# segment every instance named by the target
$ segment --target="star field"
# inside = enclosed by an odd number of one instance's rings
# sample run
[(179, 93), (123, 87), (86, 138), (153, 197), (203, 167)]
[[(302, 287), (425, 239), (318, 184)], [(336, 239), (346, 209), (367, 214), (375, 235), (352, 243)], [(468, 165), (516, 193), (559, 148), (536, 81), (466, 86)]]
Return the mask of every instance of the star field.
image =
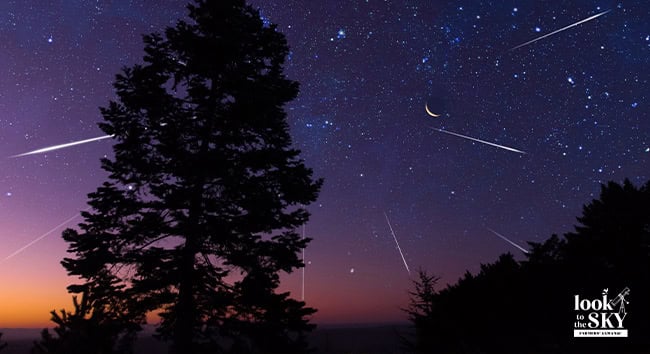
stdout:
[[(318, 201), (311, 205), (312, 219), (306, 226), (306, 235), (315, 239), (306, 250), (305, 300), (319, 310), (315, 322), (371, 322), (406, 320), (399, 308), (405, 305), (410, 280), (383, 214), (387, 214), (411, 271), (420, 267), (441, 276), (444, 282), (453, 282), (466, 270), (474, 271), (503, 252), (522, 253), (488, 230), (492, 229), (521, 245), (571, 230), (583, 205), (599, 194), (600, 183), (628, 178), (637, 185), (650, 179), (650, 119), (649, 112), (650, 4), (644, 1), (568, 1), (546, 2), (512, 1), (403, 1), (359, 0), (341, 1), (253, 0), (266, 24), (275, 23), (287, 37), (291, 49), (285, 73), (302, 84), (299, 97), (287, 106), (294, 142), (309, 166), (326, 181)], [(101, 119), (98, 108), (113, 98), (112, 79), (122, 66), (138, 63), (142, 55), (141, 34), (161, 30), (185, 15), (184, 1), (134, 1), (129, 2), (71, 1), (46, 7), (35, 2), (3, 2), (0, 21), (0, 149), (7, 157), (38, 148), (103, 135), (96, 125)], [(85, 208), (86, 195), (105, 180), (98, 159), (112, 151), (108, 140), (37, 155), (0, 161), (0, 259)], [(61, 302), (44, 304), (43, 324), (51, 308), (68, 305), (65, 274), (58, 264), (67, 248), (57, 232), (0, 266), (0, 284), (27, 278), (44, 286), (38, 289), (26, 284), (12, 292), (0, 286), (0, 304), (25, 291), (52, 291)], [(441, 129), (525, 151), (523, 155), (442, 133), (431, 128)], [(519, 48), (514, 47), (607, 10), (607, 14)], [(285, 287), (300, 298), (300, 275), (287, 275)], [(441, 117), (434, 118), (426, 114), (425, 104)], [(0, 306), (0, 323), (8, 310)]]

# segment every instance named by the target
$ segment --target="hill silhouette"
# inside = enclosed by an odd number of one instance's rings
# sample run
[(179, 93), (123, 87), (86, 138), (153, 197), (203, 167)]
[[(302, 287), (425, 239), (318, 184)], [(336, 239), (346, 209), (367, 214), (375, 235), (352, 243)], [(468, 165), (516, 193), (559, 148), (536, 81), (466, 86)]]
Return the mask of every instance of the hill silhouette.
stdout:
[[(627, 179), (621, 184), (610, 182), (602, 187), (600, 197), (586, 205), (575, 229), (561, 237), (554, 235), (543, 243), (530, 243), (531, 251), (519, 262), (509, 253), (501, 255), (494, 263), (482, 265), (477, 275), (466, 273), (458, 282), (439, 291), (435, 289), (437, 278), (421, 270), (409, 307), (405, 309), (417, 330), (416, 339), (410, 346), (415, 352), (475, 353), (552, 352), (556, 353), (597, 352), (650, 352), (650, 339), (647, 335), (650, 329), (650, 222), (650, 181), (638, 189)], [(612, 338), (574, 337), (574, 330), (594, 331), (599, 329), (612, 330), (628, 330), (628, 338)], [(603, 309), (584, 309), (574, 303), (587, 300)]]

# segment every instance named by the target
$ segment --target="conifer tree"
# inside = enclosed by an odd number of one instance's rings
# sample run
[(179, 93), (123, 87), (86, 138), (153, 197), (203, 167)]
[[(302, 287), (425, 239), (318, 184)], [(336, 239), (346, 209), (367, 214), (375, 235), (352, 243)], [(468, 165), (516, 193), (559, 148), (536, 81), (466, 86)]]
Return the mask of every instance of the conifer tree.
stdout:
[(409, 291), (410, 297), (408, 307), (401, 310), (408, 314), (408, 318), (415, 330), (415, 336), (414, 340), (410, 340), (402, 338), (406, 348), (409, 352), (420, 353), (425, 353), (435, 351), (435, 337), (431, 336), (431, 333), (434, 329), (433, 317), (435, 300), (437, 295), (436, 286), (441, 277), (427, 273), (424, 269), (419, 269), (417, 273), (417, 278), (412, 281), (413, 286), (413, 290)]
[(102, 166), (109, 174), (108, 180), (89, 196), (90, 210), (82, 213), (81, 231), (67, 230), (63, 235), (73, 256), (61, 262), (70, 275), (81, 278), (81, 283), (69, 286), (70, 292), (91, 294), (89, 301), (107, 304), (117, 301), (125, 306), (98, 306), (92, 309), (129, 327), (140, 323), (147, 312), (160, 311), (159, 336), (171, 342), (171, 353), (234, 352), (292, 353), (305, 350), (304, 333), (312, 329), (307, 317), (316, 311), (278, 291), (281, 272), (290, 272), (304, 265), (297, 255), (310, 239), (303, 239), (294, 231), (307, 221), (309, 215), (304, 207), (316, 199), (322, 180), (315, 180), (291, 143), (284, 105), (296, 97), (299, 84), (284, 77), (283, 67), (288, 48), (284, 35), (262, 22), (258, 12), (240, 0), (209, 1), (197, 0), (188, 6), (190, 19), (160, 33), (146, 34), (144, 64), (124, 68), (115, 81), (117, 99), (101, 110), (105, 121), (99, 127), (115, 138), (114, 157), (102, 159)]

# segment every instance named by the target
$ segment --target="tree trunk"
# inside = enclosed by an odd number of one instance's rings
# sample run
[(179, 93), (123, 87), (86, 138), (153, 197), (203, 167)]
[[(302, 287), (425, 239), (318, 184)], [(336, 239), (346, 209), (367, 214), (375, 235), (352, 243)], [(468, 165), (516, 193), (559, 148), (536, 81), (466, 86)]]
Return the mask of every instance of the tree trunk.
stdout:
[(174, 331), (174, 337), (170, 353), (173, 354), (194, 354), (195, 351), (193, 338), (196, 321), (196, 305), (194, 300), (194, 296), (196, 284), (196, 276), (195, 263), (196, 255), (199, 251), (200, 239), (200, 233), (197, 226), (199, 222), (200, 209), (203, 190), (203, 185), (202, 181), (195, 181), (194, 188), (194, 196), (191, 200), (188, 218), (188, 230), (182, 252), (180, 266), (180, 275), (178, 299), (176, 306), (176, 319)]
[(186, 240), (183, 250), (180, 272), (181, 276), (179, 287), (178, 301), (176, 311), (176, 319), (174, 333), (174, 337), (170, 353), (173, 354), (194, 354), (193, 343), (193, 332), (195, 320), (194, 308), (195, 306), (193, 296), (195, 284), (194, 279), (194, 263), (196, 252), (195, 241), (189, 236)]

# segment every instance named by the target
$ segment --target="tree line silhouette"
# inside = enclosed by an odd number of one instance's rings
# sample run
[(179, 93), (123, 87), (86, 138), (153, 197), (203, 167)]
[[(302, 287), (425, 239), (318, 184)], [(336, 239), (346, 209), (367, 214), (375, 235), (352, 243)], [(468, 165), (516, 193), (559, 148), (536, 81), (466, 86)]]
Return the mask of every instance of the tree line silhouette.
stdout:
[[(575, 229), (561, 237), (554, 235), (542, 243), (529, 242), (532, 250), (519, 262), (509, 253), (501, 255), (494, 263), (482, 265), (475, 276), (468, 272), (455, 283), (438, 290), (436, 285), (440, 278), (421, 270), (411, 293), (411, 302), (405, 310), (416, 330), (414, 340), (408, 344), (408, 349), (420, 353), (521, 353), (525, 352), (582, 353), (623, 353), (650, 352), (650, 265), (650, 181), (638, 189), (626, 179), (622, 184), (611, 182), (602, 186), (600, 197), (586, 205)], [(606, 288), (611, 299), (625, 288), (629, 288), (624, 325), (629, 331), (629, 338), (574, 338), (573, 333), (576, 314), (574, 307), (575, 294), (588, 299), (601, 298)]]
[(55, 334), (44, 330), (32, 353), (132, 353), (135, 340), (149, 314), (155, 311), (160, 319), (155, 336), (168, 343), (170, 354), (226, 353), (302, 353), (309, 349), (304, 335), (315, 327), (308, 320), (316, 310), (278, 290), (280, 272), (289, 273), (305, 265), (298, 256), (309, 241), (295, 231), (309, 219), (305, 206), (316, 200), (322, 181), (314, 178), (291, 143), (284, 105), (298, 95), (298, 83), (285, 78), (282, 67), (289, 51), (284, 35), (273, 25), (264, 24), (258, 12), (241, 0), (208, 1), (197, 0), (188, 5), (189, 20), (182, 20), (162, 33), (144, 35), (144, 63), (124, 68), (114, 83), (117, 99), (101, 110), (104, 120), (99, 127), (114, 138), (114, 157), (101, 159), (102, 168), (109, 173), (108, 180), (89, 195), (90, 210), (82, 212), (84, 220), (79, 231), (67, 228), (62, 235), (72, 255), (61, 262), (69, 275), (80, 280), (67, 288), (73, 295), (73, 311), (51, 311)]

